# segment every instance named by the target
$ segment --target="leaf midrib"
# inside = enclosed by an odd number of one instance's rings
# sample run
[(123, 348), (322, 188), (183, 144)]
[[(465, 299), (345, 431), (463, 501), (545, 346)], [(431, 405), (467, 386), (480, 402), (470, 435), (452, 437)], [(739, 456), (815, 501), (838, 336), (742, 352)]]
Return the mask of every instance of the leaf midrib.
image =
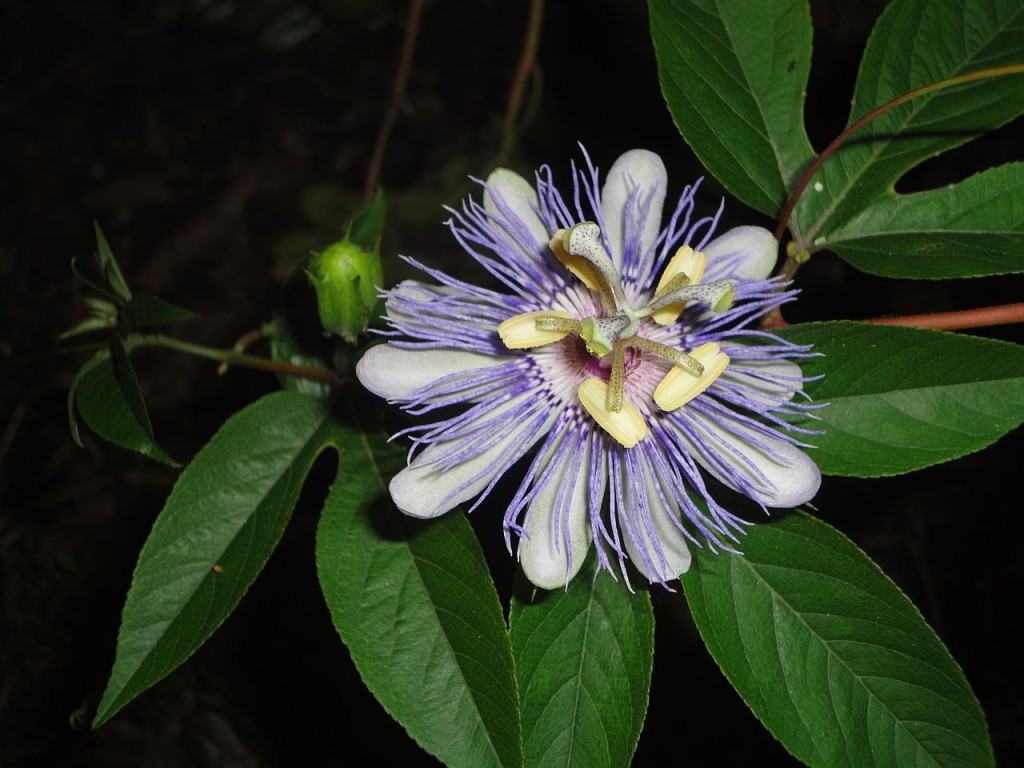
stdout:
[[(906, 119), (897, 123), (894, 130), (890, 132), (894, 137), (890, 139), (872, 139), (871, 144), (876, 146), (840, 191), (832, 200), (811, 228), (812, 232), (820, 231), (839, 207), (859, 179), (876, 162), (879, 155), (894, 143), (911, 121), (940, 95), (941, 91), (915, 99), (907, 104), (913, 105), (909, 111)], [(1019, 18), (1014, 15), (1004, 26), (1000, 26), (994, 31), (993, 35), (977, 48), (951, 73), (947, 74), (946, 79), (966, 74), (965, 69), (977, 56), (980, 51), (986, 49), (994, 39), (1005, 32), (1006, 28)], [(852, 115), (848, 125), (855, 121)], [(846, 176), (846, 167), (842, 168)], [(914, 167), (917, 162), (908, 167)]]
[[(761, 575), (755, 564), (745, 557), (733, 557), (732, 562), (740, 561), (771, 595), (773, 600), (787, 609), (812, 638), (816, 639), (826, 651), (829, 657), (839, 664), (853, 680), (857, 682), (871, 700), (881, 707), (889, 716), (892, 722), (897, 725), (917, 747), (919, 755), (926, 755), (934, 766), (941, 765), (906, 726), (906, 721), (896, 716), (885, 701), (879, 698), (873, 690), (867, 686), (861, 676), (855, 673), (843, 657), (835, 652), (831, 644), (809, 625), (802, 614), (772, 586), (768, 580)], [(928, 726), (943, 727), (939, 724), (927, 721), (916, 721), (912, 722), (925, 722)], [(957, 702), (950, 702), (969, 715)], [(934, 691), (931, 691), (948, 702), (950, 700)], [(830, 695), (829, 700), (834, 702), (834, 697)], [(807, 733), (811, 733), (810, 729), (806, 728)]]
[[(319, 435), (321, 430), (319, 426), (294, 454), (294, 458), (285, 465), (280, 473), (276, 474), (273, 481), (267, 488), (267, 492), (261, 495), (258, 502), (253, 506), (251, 513), (245, 516), (240, 526), (233, 533), (227, 543), (217, 554), (222, 556), (233, 544), (259, 513), (263, 510), (268, 498), (276, 492), (282, 484), (282, 480), (290, 476), (296, 464), (300, 462), (309, 447)], [(188, 598), (182, 605), (182, 610), (188, 606), (195, 594), (208, 577), (203, 577), (190, 592)], [(310, 465), (315, 459), (318, 452), (307, 457)], [(182, 611), (168, 622), (168, 627)], [(160, 640), (166, 632), (161, 632)], [(154, 626), (150, 623), (147, 627)]]
[[(757, 113), (764, 131), (764, 137), (771, 148), (775, 161), (775, 166), (782, 189), (787, 192), (791, 191), (787, 173), (783, 170), (783, 161), (779, 147), (776, 143), (769, 126), (761, 95), (754, 87), (743, 58), (736, 56), (738, 67), (743, 76), (749, 92), (757, 108)], [(725, 23), (722, 12), (723, 0), (715, 0), (715, 6), (718, 13), (718, 17), (722, 22), (722, 26), (732, 46), (731, 50), (736, 51), (735, 41), (728, 27)]]
[[(895, 230), (881, 229), (866, 231), (862, 234), (852, 234), (846, 237), (841, 233), (828, 241), (830, 246), (848, 244), (880, 237), (925, 236), (929, 236), (938, 240), (945, 236), (967, 235), (982, 237), (1024, 238), (1024, 230), (1005, 230), (983, 229), (953, 228), (941, 228), (941, 224), (937, 228), (908, 228)], [(920, 254), (926, 256), (929, 254)]]
[[(109, 704), (104, 708), (102, 699), (97, 712), (113, 712), (120, 708), (125, 694), (134, 683), (143, 666), (152, 656), (158, 646), (166, 638), (169, 631), (176, 621), (188, 607), (203, 584), (211, 577), (207, 575), (199, 579), (189, 591), (187, 599), (180, 603), (180, 608), (169, 620), (150, 623), (136, 629), (130, 634), (134, 636), (160, 623), (164, 625), (146, 651), (138, 657), (138, 662)], [(294, 466), (320, 434), (327, 417), (325, 413), (311, 434), (296, 450), (291, 461), (287, 462), (253, 507), (252, 513), (246, 516), (242, 524), (233, 534), (225, 547), (217, 554), (221, 556), (234, 543), (263, 507), (268, 497), (272, 495), (286, 476), (290, 474)], [(319, 453), (319, 450), (309, 457), (308, 468)], [(140, 554), (140, 560), (145, 553), (145, 549)], [(119, 637), (118, 646), (122, 643)]]
[[(478, 722), (486, 735), (486, 741), (497, 764), (502, 766), (506, 764), (483, 715), (478, 698), (478, 691), (469, 682), (461, 661), (461, 656), (452, 645), (448, 632), (443, 630), (442, 635), (450, 656), (459, 672), (466, 689), (470, 692)], [(381, 472), (374, 453), (364, 432), (359, 432), (364, 451), (373, 470), (375, 479), (383, 492), (388, 493), (388, 486)], [(411, 564), (411, 569), (416, 575), (423, 592), (433, 598), (433, 592), (428, 587), (420, 567), (421, 559), (414, 555), (408, 545), (402, 548)], [(446, 627), (432, 598), (429, 605), (439, 627)], [(522, 734), (520, 730), (520, 753), (522, 750)]]
[[(827, 404), (833, 404), (837, 402), (847, 402), (896, 394), (933, 394), (944, 394), (950, 390), (957, 390), (965, 388), (975, 389), (985, 385), (1007, 385), (1018, 381), (1024, 383), (1024, 375), (1009, 375), (967, 382), (959, 382), (925, 386), (917, 386), (863, 391), (859, 391), (853, 394), (822, 394), (814, 389), (809, 394), (816, 400), (820, 400)], [(833, 377), (841, 369), (836, 369), (832, 373)]]
[(576, 672), (577, 683), (572, 708), (572, 716), (570, 728), (570, 747), (567, 751), (567, 761), (566, 765), (571, 766), (574, 762), (570, 759), (575, 750), (577, 725), (579, 718), (578, 716), (583, 687), (584, 673), (584, 664), (587, 654), (587, 643), (589, 636), (594, 604), (594, 597), (596, 593), (596, 575), (591, 581), (589, 595), (585, 612), (584, 632), (581, 641), (581, 650)]
[[(770, 205), (777, 207), (777, 203), (774, 199), (773, 192), (769, 189), (765, 189), (760, 180), (755, 178), (751, 175), (747, 173), (747, 178)], [(673, 48), (675, 52), (676, 60), (684, 65), (690, 71), (696, 74), (696, 70), (687, 64), (681, 49), (674, 39), (666, 37), (662, 39), (664, 44)], [(747, 89), (746, 93), (751, 96), (757, 108), (758, 117), (761, 118), (761, 127), (765, 129), (763, 133), (764, 138), (768, 140), (767, 127), (763, 119), (761, 112), (760, 104), (754, 96), (752, 91), (749, 87), (749, 80), (744, 70), (739, 66), (739, 71), (747, 81)], [(729, 155), (735, 165), (741, 168), (745, 166), (742, 160), (726, 143), (719, 140), (718, 143)], [(688, 101), (685, 89), (679, 84), (679, 80), (674, 72), (665, 73), (671, 78), (678, 92)], [(732, 113), (735, 114), (738, 119), (756, 129), (747, 119), (729, 104), (722, 100), (723, 105), (729, 108)], [(778, 162), (776, 162), (776, 169), (779, 173), (779, 179), (784, 190), (787, 187), (778, 167)], [(680, 26), (685, 28), (687, 26), (685, 22), (677, 17), (673, 19)], [(691, 34), (691, 38), (697, 45), (701, 44), (699, 37)], [(773, 154), (777, 154), (776, 149), (770, 140), (766, 141), (772, 148)], [(725, 32), (727, 37), (731, 38), (724, 23), (721, 24), (722, 28)], [(713, 88), (713, 86), (704, 79), (705, 84)], [(721, 0), (715, 0), (716, 8)], [(718, 20), (721, 21), (720, 15)], [(669, 109), (672, 110), (671, 104)], [(737, 61), (739, 57), (735, 57)]]

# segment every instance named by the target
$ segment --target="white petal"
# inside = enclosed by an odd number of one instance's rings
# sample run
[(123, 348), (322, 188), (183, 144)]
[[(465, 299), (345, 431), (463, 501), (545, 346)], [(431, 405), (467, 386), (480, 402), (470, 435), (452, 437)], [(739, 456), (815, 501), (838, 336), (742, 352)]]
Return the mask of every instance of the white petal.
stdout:
[[(487, 187), (484, 194), (484, 209), (493, 215), (509, 220), (515, 230), (519, 229), (515, 225), (520, 222), (534, 242), (535, 247), (526, 254), (536, 260), (539, 252), (546, 251), (551, 234), (536, 212), (539, 202), (535, 189), (527, 180), (512, 171), (500, 167), (489, 175), (486, 181)], [(495, 198), (499, 199), (502, 205), (498, 205)]]
[(710, 242), (703, 250), (707, 260), (707, 271), (704, 281), (708, 282), (720, 279), (766, 279), (774, 268), (778, 255), (778, 243), (771, 232), (764, 228), (753, 226), (740, 226), (729, 230)]
[(410, 279), (402, 281), (391, 290), (391, 298), (398, 297), (410, 300), (421, 301), (428, 301), (439, 295), (450, 296), (460, 293), (458, 289), (450, 286), (436, 285)]
[(362, 385), (378, 396), (392, 400), (407, 399), (413, 392), (446, 376), (476, 369), (496, 366), (511, 361), (509, 357), (494, 356), (465, 350), (447, 349), (408, 349), (389, 344), (381, 344), (370, 349), (363, 355), (356, 367), (356, 375)]
[[(777, 459), (731, 430), (726, 430), (702, 415), (693, 413), (691, 418), (701, 426), (701, 446), (692, 445), (685, 435), (679, 433), (682, 440), (689, 445), (691, 454), (710, 474), (725, 484), (743, 493), (708, 457), (709, 449), (729, 465), (730, 474), (736, 474), (746, 479), (753, 486), (752, 499), (771, 507), (790, 508), (805, 503), (815, 496), (821, 481), (820, 471), (814, 462), (802, 449), (783, 440), (758, 433), (755, 438), (770, 448), (778, 457)], [(725, 418), (737, 430), (743, 432), (748, 429), (731, 419)], [(740, 456), (745, 457), (757, 467), (763, 478)]]
[(639, 253), (641, 257), (652, 247), (659, 234), (667, 184), (667, 173), (663, 162), (657, 154), (646, 150), (635, 149), (627, 152), (617, 159), (608, 173), (601, 194), (601, 206), (604, 223), (604, 233), (610, 245), (612, 258), (617, 268), (621, 270), (623, 259), (627, 203), (635, 194), (639, 212), (650, 203), (642, 226)]
[[(553, 470), (553, 476), (532, 502), (525, 527), (528, 537), (521, 538), (518, 549), (518, 556), (525, 575), (535, 586), (549, 590), (565, 587), (581, 568), (586, 558), (592, 538), (592, 532), (589, 524), (590, 474), (590, 445), (584, 449), (579, 469), (575, 476), (568, 477), (572, 455), (568, 450), (559, 455), (558, 446), (553, 450), (554, 460), (562, 464)], [(568, 546), (561, 525), (562, 521), (556, 519), (554, 510), (566, 485), (572, 483), (568, 501), (564, 508), (567, 512)], [(568, 556), (571, 550), (572, 556), (571, 570)], [(599, 496), (603, 499), (604, 491), (603, 484)]]
[(395, 323), (400, 322), (423, 325), (428, 325), (436, 320), (411, 313), (405, 304), (409, 302), (428, 303), (455, 297), (464, 308), (464, 317), (460, 317), (460, 323), (490, 330), (496, 326), (488, 320), (473, 318), (471, 313), (477, 306), (485, 314), (489, 308), (483, 300), (467, 295), (463, 289), (450, 286), (429, 284), (414, 280), (404, 280), (393, 288), (389, 293), (386, 303), (387, 316)]
[[(660, 484), (645, 471), (644, 476), (647, 502), (655, 535), (660, 545), (664, 561), (658, 555), (639, 513), (640, 508), (639, 493), (635, 485), (640, 479), (634, 479), (633, 484), (628, 486), (628, 494), (635, 497), (628, 501), (630, 508), (636, 511), (633, 520), (633, 533), (641, 538), (647, 554), (646, 559), (629, 534), (620, 526), (624, 545), (634, 566), (651, 582), (665, 582), (675, 579), (690, 568), (691, 558), (686, 538), (678, 527), (679, 511), (666, 508), (657, 489)], [(648, 565), (648, 559), (653, 569)]]
[[(539, 439), (549, 431), (554, 420), (554, 416), (516, 447), (510, 461), (500, 461), (502, 455), (508, 447), (515, 444), (532, 422), (525, 420), (514, 424), (496, 443), (476, 456), (443, 472), (432, 464), (436, 456), (452, 447), (450, 442), (432, 445), (421, 452), (410, 465), (401, 471), (391, 480), (389, 491), (396, 506), (405, 514), (420, 518), (432, 518), (444, 513), (479, 494), (506, 466), (520, 457)], [(491, 415), (502, 413), (519, 405), (524, 397), (518, 397), (492, 410)], [(470, 484), (459, 490), (462, 485), (471, 480)]]
[[(734, 360), (722, 375), (722, 380), (730, 380), (742, 384), (768, 396), (785, 400), (791, 400), (797, 392), (802, 390), (803, 386), (801, 369), (798, 364), (791, 360), (781, 359), (771, 360)], [(741, 368), (766, 374), (769, 378), (762, 378), (740, 370)]]

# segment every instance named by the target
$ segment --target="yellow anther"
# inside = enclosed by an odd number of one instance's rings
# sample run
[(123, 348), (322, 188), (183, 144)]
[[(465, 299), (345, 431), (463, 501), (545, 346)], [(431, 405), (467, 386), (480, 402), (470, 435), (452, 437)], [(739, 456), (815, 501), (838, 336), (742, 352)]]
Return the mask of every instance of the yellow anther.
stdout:
[[(706, 256), (700, 251), (695, 251), (689, 246), (683, 246), (676, 253), (668, 264), (656, 288), (655, 295), (664, 290), (674, 278), (681, 274), (685, 274), (689, 279), (689, 285), (699, 283), (703, 275), (706, 264)], [(677, 319), (685, 306), (686, 302), (676, 302), (653, 312), (652, 317), (656, 322), (662, 325), (669, 325)]]
[(695, 358), (704, 368), (703, 373), (697, 377), (679, 366), (674, 366), (659, 384), (654, 393), (655, 403), (664, 411), (672, 411), (682, 406), (706, 390), (722, 373), (730, 362), (729, 356), (719, 350), (719, 344), (710, 341), (688, 353), (690, 357)]
[(642, 416), (629, 400), (624, 398), (621, 409), (613, 413), (607, 408), (608, 392), (608, 385), (600, 379), (589, 379), (579, 386), (577, 393), (581, 403), (590, 415), (618, 442), (627, 448), (631, 448), (649, 435), (648, 428)]
[(570, 254), (564, 244), (564, 236), (570, 230), (559, 229), (549, 242), (549, 247), (559, 261), (591, 290), (601, 291), (601, 284), (595, 270), (587, 260), (582, 257)]
[(567, 312), (555, 310), (546, 310), (523, 313), (512, 317), (501, 323), (498, 327), (498, 333), (506, 347), (510, 349), (526, 349), (551, 343), (560, 340), (572, 332), (571, 329), (559, 330), (552, 329), (538, 330), (537, 323), (538, 318), (556, 318), (571, 319), (571, 315)]

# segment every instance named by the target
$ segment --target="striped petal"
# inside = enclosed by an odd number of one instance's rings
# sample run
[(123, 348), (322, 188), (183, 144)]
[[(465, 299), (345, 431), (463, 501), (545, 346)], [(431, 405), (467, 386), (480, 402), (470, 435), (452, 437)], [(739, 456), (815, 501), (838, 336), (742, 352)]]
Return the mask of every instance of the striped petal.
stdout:
[(760, 433), (755, 433), (731, 417), (717, 415), (713, 420), (701, 413), (688, 413), (688, 420), (697, 427), (700, 439), (695, 443), (684, 432), (679, 434), (681, 441), (688, 446), (690, 453), (703, 468), (722, 483), (768, 507), (791, 508), (807, 502), (814, 497), (820, 485), (821, 475), (813, 460), (800, 448), (785, 440)]
[(774, 268), (778, 254), (778, 243), (771, 232), (764, 228), (753, 226), (741, 226), (731, 229), (707, 244), (703, 251), (707, 259), (705, 283), (720, 279), (745, 279), (758, 280), (768, 278)]
[[(554, 446), (547, 461), (557, 463), (550, 468), (551, 474), (532, 502), (524, 526), (527, 537), (519, 539), (518, 556), (524, 573), (531, 583), (538, 587), (550, 590), (566, 586), (583, 565), (592, 539), (588, 513), (589, 509), (590, 488), (588, 483), (590, 462), (590, 444), (586, 443), (576, 456), (572, 451), (560, 451), (560, 443)], [(605, 494), (602, 487), (599, 498)]]
[(630, 150), (618, 158), (608, 173), (601, 194), (601, 207), (604, 234), (607, 239), (616, 268), (621, 271), (626, 257), (634, 264), (646, 256), (659, 234), (667, 184), (667, 173), (663, 162), (659, 156), (649, 150)]
[(427, 341), (439, 346), (473, 349), (486, 353), (493, 352), (495, 343), (495, 327), (509, 316), (509, 299), (498, 294), (493, 297), (481, 289), (478, 295), (472, 295), (460, 288), (446, 285), (432, 285), (412, 280), (406, 280), (387, 292), (386, 308), (388, 321), (391, 327), (403, 335), (421, 341)]
[(802, 372), (799, 365), (788, 359), (774, 359), (772, 360), (733, 360), (731, 365), (722, 373), (722, 380), (741, 384), (769, 397), (789, 401), (803, 388)]
[(486, 211), (509, 225), (508, 234), (526, 257), (538, 264), (545, 263), (542, 255), (547, 248), (551, 234), (537, 213), (539, 202), (534, 186), (517, 174), (504, 168), (498, 168), (487, 177), (484, 198), (484, 207)]
[(450, 467), (438, 467), (438, 460), (456, 450), (468, 445), (471, 438), (455, 438), (433, 444), (419, 453), (410, 465), (395, 475), (388, 487), (395, 505), (404, 513), (419, 518), (433, 518), (480, 494), (548, 432), (555, 420), (555, 415), (548, 415), (540, 425), (533, 419), (516, 417), (529, 395), (522, 395), (492, 409), (485, 418), (503, 433), (490, 446)]
[(375, 394), (389, 400), (406, 400), (418, 390), (442, 379), (475, 370), (493, 367), (511, 362), (513, 358), (496, 356), (463, 350), (443, 349), (408, 349), (389, 344), (383, 344), (371, 348), (362, 357), (356, 367), (356, 375), (362, 385)]
[(632, 512), (632, 523), (622, 539), (631, 561), (641, 574), (651, 582), (664, 583), (677, 578), (689, 569), (691, 561), (687, 540), (679, 526), (679, 511), (666, 505), (666, 500), (672, 498), (671, 492), (666, 492), (650, 467), (645, 467), (642, 485), (639, 478), (627, 478), (625, 484), (627, 491), (627, 506)]

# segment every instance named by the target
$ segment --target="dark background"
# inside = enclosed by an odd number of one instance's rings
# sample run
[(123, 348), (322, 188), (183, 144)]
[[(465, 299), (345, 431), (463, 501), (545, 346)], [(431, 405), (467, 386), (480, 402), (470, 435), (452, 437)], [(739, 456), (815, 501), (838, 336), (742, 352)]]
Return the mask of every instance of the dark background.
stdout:
[[(131, 285), (198, 311), (203, 319), (171, 329), (189, 339), (224, 348), (269, 318), (286, 271), (310, 249), (328, 244), (360, 203), (370, 155), (387, 106), (408, 10), (406, 2), (169, 0), (140, 3), (91, 0), (62, 4), (17, 0), (0, 6), (0, 444), (0, 766), (218, 766), (432, 764), (364, 689), (329, 621), (315, 578), (312, 533), (330, 466), (319, 465), (277, 552), (235, 614), (190, 661), (95, 733), (87, 727), (111, 666), (119, 615), (137, 553), (175, 478), (174, 472), (86, 435), (86, 450), (73, 446), (66, 423), (66, 392), (83, 355), (49, 355), (60, 333), (84, 316), (83, 292), (68, 270), (72, 256), (87, 264), (93, 250), (92, 220), (101, 223)], [(828, 478), (816, 502), (822, 517), (854, 538), (913, 599), (959, 661), (986, 711), (1000, 764), (1024, 765), (1024, 666), (1012, 622), (1021, 606), (1020, 434), (976, 455), (905, 477), (868, 481)], [(456, 0), (426, 3), (412, 72), (381, 174), (389, 205), (383, 249), (388, 283), (407, 274), (394, 256), (403, 252), (459, 271), (464, 258), (446, 232), (441, 207), (469, 192), (466, 175), (485, 176), (497, 154), (503, 113), (526, 26), (526, 3)], [(548, 161), (562, 180), (581, 140), (604, 169), (624, 150), (640, 145), (663, 153), (675, 192), (703, 171), (672, 125), (659, 93), (644, 4), (628, 0), (549, 4), (538, 58), (541, 76), (528, 90), (530, 121), (507, 164), (523, 172)], [(672, 762), (778, 765), (794, 763), (736, 696), (703, 649), (680, 595), (656, 590), (657, 648), (649, 714), (634, 764)], [(135, 358), (158, 438), (171, 455), (189, 457), (235, 409), (276, 387), (271, 376), (243, 370), (217, 377), (214, 364), (166, 351), (145, 351)], [(818, 255), (797, 276), (806, 296), (786, 313), (790, 321), (865, 317), (963, 308), (1019, 300), (1021, 282), (1014, 278), (912, 284), (857, 275), (832, 256)], [(815, 50), (807, 116), (813, 144), (820, 149), (843, 127), (862, 45), (883, 3), (814, 0)], [(1019, 123), (919, 168), (899, 185), (906, 191), (954, 182), (977, 169), (1020, 158)], [(473, 519), (506, 595), (512, 567), (502, 548), (498, 510), (479, 510)], [(723, 225), (769, 222), (730, 200)], [(708, 179), (698, 204), (710, 212), (724, 192)], [(1020, 328), (1004, 327), (985, 334), (1020, 341)]]

